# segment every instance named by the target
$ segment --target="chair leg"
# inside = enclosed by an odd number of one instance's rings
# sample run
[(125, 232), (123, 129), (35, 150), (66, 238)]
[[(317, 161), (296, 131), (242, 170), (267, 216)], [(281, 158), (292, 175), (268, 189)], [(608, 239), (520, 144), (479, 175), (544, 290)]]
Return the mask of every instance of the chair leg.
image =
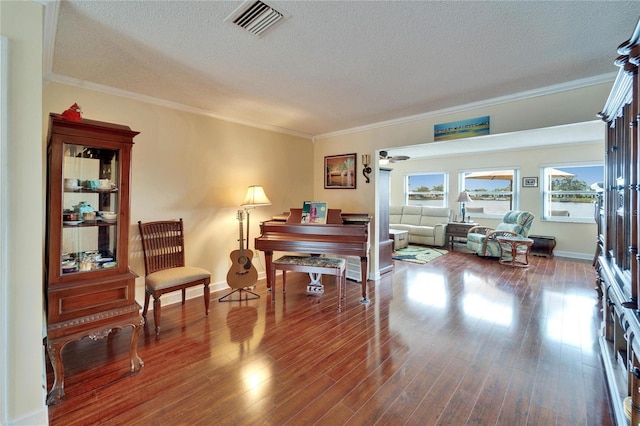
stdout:
[(150, 299), (150, 293), (145, 290), (145, 298), (144, 307), (142, 315), (145, 319), (145, 321), (147, 316)]
[(186, 300), (186, 288), (183, 288), (182, 291), (182, 305), (184, 305)]
[(209, 283), (205, 283), (204, 286), (204, 295), (205, 313), (207, 317), (209, 313), (210, 298), (210, 294)]
[(155, 334), (159, 336), (160, 328), (161, 304), (159, 295), (157, 298), (154, 294), (154, 312)]

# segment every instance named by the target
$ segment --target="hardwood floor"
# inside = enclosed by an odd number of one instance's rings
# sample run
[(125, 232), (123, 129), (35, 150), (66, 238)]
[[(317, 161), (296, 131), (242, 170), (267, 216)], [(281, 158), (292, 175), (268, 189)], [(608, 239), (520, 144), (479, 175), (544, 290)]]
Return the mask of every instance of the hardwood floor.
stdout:
[(594, 317), (597, 313), (594, 270), (589, 262), (532, 257), (529, 269), (512, 268), (456, 250), (424, 266), (395, 261), (395, 269), (377, 282), (369, 282), (370, 304), (359, 304), (359, 284), (349, 281), (346, 309), (336, 312), (336, 292), (333, 277), (324, 277), (326, 292), (320, 297), (305, 295), (306, 275), (288, 273), (286, 299), (280, 291), (273, 306), (263, 280), (257, 284), (261, 299), (239, 302), (217, 303), (222, 293), (212, 295), (211, 314), (205, 318), (202, 298), (163, 307), (161, 335), (154, 337), (152, 314), (140, 338), (139, 353), (145, 364), (138, 374), (127, 373), (129, 329), (97, 342), (87, 339), (68, 345), (63, 352), (66, 371), (65, 398), (61, 404), (49, 408), (50, 425), (122, 424), (131, 425), (341, 425), (465, 425), (613, 425), (599, 352)]

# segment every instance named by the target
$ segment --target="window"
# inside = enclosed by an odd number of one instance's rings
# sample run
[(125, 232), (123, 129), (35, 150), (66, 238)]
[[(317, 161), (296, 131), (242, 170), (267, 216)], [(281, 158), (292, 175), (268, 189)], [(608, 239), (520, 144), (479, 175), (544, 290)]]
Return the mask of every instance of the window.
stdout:
[(580, 222), (594, 222), (594, 204), (597, 200), (598, 192), (602, 184), (604, 170), (602, 165), (562, 165), (553, 167), (546, 167), (542, 170), (544, 186), (543, 219), (553, 221)]
[(464, 172), (461, 173), (461, 191), (467, 191), (473, 201), (466, 204), (466, 215), (472, 217), (502, 217), (506, 212), (517, 208), (517, 184), (514, 188), (513, 181), (517, 182), (519, 174), (518, 169), (504, 169), (500, 170), (495, 170)]
[(408, 205), (417, 205), (443, 207), (447, 207), (448, 181), (448, 175), (443, 173), (431, 173), (429, 174), (412, 174), (405, 177), (406, 188), (405, 195), (405, 203)]

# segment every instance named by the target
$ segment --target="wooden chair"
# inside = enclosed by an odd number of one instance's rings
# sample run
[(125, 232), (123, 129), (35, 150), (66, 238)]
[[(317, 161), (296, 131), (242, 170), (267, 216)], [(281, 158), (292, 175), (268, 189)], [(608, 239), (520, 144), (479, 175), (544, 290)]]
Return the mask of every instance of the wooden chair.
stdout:
[(145, 271), (145, 301), (142, 315), (146, 321), (150, 297), (154, 298), (154, 312), (155, 332), (158, 336), (160, 329), (161, 295), (182, 289), (182, 304), (185, 304), (186, 288), (198, 285), (204, 285), (204, 295), (205, 313), (208, 317), (209, 310), (210, 294), (209, 286), (210, 282), (210, 272), (202, 268), (185, 266), (183, 225), (182, 218), (178, 221), (160, 221), (144, 223), (138, 221), (144, 255)]

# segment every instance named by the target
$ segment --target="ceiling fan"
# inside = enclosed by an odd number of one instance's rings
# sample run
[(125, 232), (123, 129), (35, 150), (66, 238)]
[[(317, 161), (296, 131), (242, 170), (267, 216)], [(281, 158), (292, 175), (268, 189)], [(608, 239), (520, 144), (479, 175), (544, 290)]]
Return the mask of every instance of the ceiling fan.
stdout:
[(387, 151), (380, 151), (380, 164), (394, 163), (400, 161), (404, 161), (410, 159), (410, 157), (408, 156), (403, 155), (395, 156), (390, 156)]

